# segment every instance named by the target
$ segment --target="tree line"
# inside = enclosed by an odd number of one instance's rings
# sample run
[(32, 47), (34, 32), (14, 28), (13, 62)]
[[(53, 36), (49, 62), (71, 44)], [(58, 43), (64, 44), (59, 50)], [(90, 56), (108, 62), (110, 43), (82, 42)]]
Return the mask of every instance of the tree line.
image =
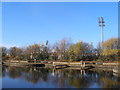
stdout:
[(75, 44), (74, 44), (68, 39), (63, 39), (55, 43), (54, 45), (50, 46), (47, 41), (46, 45), (42, 44), (43, 45), (37, 44), (30, 45), (28, 46), (23, 48), (17, 47), (10, 47), (9, 49), (5, 47), (0, 47), (3, 61), (8, 60), (25, 60), (31, 62), (35, 61), (38, 62), (41, 60), (58, 61), (82, 61), (80, 60), (86, 61), (93, 60), (110, 61), (114, 61), (118, 60), (119, 56), (119, 47), (120, 47), (119, 43), (120, 39), (116, 38), (112, 38), (102, 43), (102, 45), (99, 43), (97, 47), (98, 48), (94, 48), (92, 44), (81, 41), (80, 41)]

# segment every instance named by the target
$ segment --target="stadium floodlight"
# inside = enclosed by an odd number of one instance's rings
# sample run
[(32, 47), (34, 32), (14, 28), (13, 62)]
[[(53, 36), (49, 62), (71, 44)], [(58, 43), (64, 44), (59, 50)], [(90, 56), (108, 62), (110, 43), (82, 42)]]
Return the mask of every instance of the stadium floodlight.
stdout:
[(105, 22), (103, 18), (104, 17), (99, 17), (99, 27), (101, 27), (101, 45), (103, 42), (103, 27), (106, 25), (104, 24)]

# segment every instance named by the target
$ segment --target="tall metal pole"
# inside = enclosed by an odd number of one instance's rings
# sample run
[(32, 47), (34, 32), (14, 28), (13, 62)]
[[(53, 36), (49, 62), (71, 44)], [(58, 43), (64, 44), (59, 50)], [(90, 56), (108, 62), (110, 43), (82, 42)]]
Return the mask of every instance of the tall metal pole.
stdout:
[(101, 27), (101, 45), (103, 42), (103, 27)]
[(104, 22), (105, 23), (103, 19), (103, 17), (99, 17), (99, 25), (101, 28), (101, 47), (102, 49), (103, 37), (103, 27), (105, 26)]

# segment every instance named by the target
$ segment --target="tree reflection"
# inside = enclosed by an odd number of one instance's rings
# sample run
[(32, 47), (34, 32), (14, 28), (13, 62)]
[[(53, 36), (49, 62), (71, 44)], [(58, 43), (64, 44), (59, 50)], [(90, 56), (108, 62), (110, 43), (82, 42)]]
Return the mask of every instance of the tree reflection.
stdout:
[(41, 84), (45, 83), (50, 84), (56, 87), (66, 88), (70, 87), (81, 88), (87, 88), (91, 87), (95, 82), (99, 87), (109, 88), (108, 87), (112, 88), (117, 87), (120, 85), (120, 83), (117, 78), (118, 77), (113, 76), (112, 72), (95, 71), (90, 70), (88, 71), (82, 70), (66, 69), (55, 69), (49, 68), (37, 67), (33, 67), (28, 66), (24, 67), (3, 67), (2, 71), (3, 73), (3, 77), (5, 77), (7, 75), (11, 78), (17, 79), (18, 78), (26, 80), (28, 82), (32, 82), (30, 83), (35, 84), (39, 83)]
[(21, 69), (16, 67), (8, 67), (8, 72), (10, 73), (8, 73), (11, 78), (19, 78), (21, 75)]
[(5, 68), (2, 68), (2, 66), (0, 67), (2, 70), (0, 77), (5, 77)]
[[(59, 82), (58, 83), (60, 87), (72, 86), (78, 88), (80, 88), (86, 85), (87, 86), (89, 86), (89, 84), (87, 80), (89, 80), (87, 77), (82, 74), (81, 74), (80, 70), (58, 70), (57, 72), (57, 69), (53, 78), (53, 83)], [(88, 79), (85, 79), (86, 78)], [(70, 85), (67, 85), (68, 84)]]
[(103, 72), (99, 72), (100, 78), (99, 77), (99, 82), (102, 83), (103, 86), (101, 87), (106, 88), (118, 88), (119, 85), (120, 87), (120, 82), (118, 81), (119, 77), (117, 77), (113, 76), (112, 72), (101, 71)]
[(30, 67), (29, 73), (28, 71), (25, 75), (25, 78), (26, 80), (35, 84), (39, 82), (37, 81), (43, 81), (47, 82), (48, 78), (49, 69), (47, 69), (39, 67)]

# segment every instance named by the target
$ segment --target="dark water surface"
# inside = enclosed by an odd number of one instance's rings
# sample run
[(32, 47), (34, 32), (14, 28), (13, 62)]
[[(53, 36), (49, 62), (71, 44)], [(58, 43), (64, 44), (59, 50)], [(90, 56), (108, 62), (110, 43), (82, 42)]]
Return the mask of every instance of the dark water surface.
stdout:
[(118, 88), (120, 85), (120, 78), (119, 78), (112, 73), (114, 72), (106, 71), (108, 72), (102, 71), (93, 71), (89, 70), (85, 71), (78, 70), (64, 69), (59, 69), (55, 70), (52, 68), (33, 67), (3, 67), (2, 76), (2, 87), (5, 88)]

